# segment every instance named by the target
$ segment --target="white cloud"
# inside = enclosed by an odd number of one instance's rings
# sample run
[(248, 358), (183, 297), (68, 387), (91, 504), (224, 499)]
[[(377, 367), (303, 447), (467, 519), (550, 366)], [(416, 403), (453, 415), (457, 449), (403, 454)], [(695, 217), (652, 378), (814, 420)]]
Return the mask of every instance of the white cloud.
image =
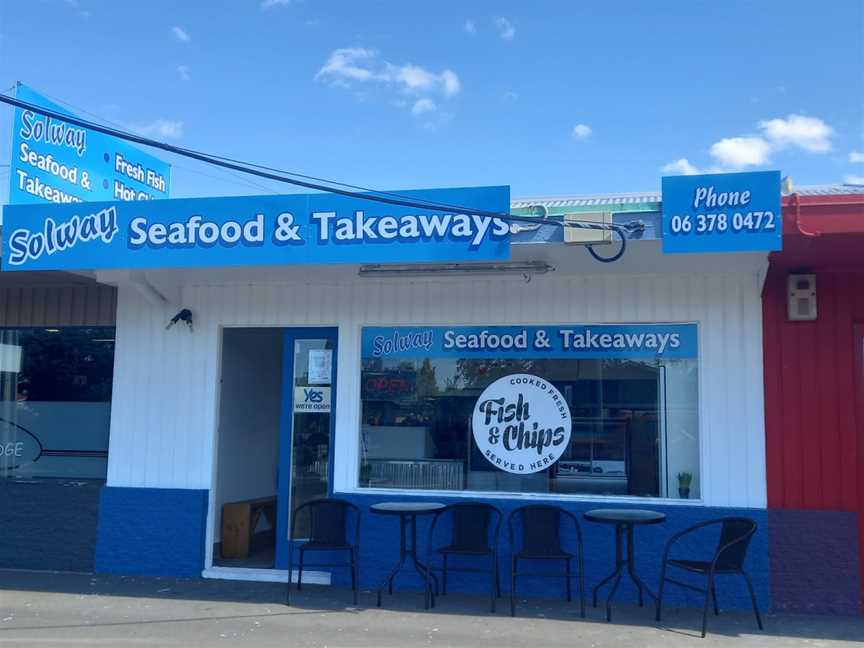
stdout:
[(446, 96), (454, 96), (459, 93), (461, 89), (461, 85), (457, 75), (449, 69), (445, 69), (440, 75), (444, 88), (444, 92)]
[(761, 166), (770, 160), (771, 146), (768, 142), (760, 137), (732, 137), (722, 139), (711, 146), (710, 153), (722, 166), (735, 169), (753, 166)]
[(843, 180), (844, 184), (859, 185), (864, 185), (864, 176), (856, 175), (846, 175)]
[(81, 9), (80, 4), (77, 0), (63, 0), (67, 5), (74, 10), (82, 17), (86, 19), (90, 17), (90, 12), (86, 10)]
[(181, 81), (189, 81), (191, 78), (190, 74), (189, 67), (185, 65), (179, 65), (175, 68)]
[(477, 31), (475, 23), (469, 19), (464, 22), (464, 28), (465, 32), (471, 35), (475, 35)]
[(417, 100), (413, 105), (411, 109), (412, 114), (419, 115), (427, 112), (431, 112), (437, 110), (437, 106), (433, 100), (427, 98), (423, 98)]
[(680, 158), (661, 167), (661, 172), (677, 175), (698, 175), (702, 173), (702, 171), (693, 165), (685, 158)]
[(499, 17), (495, 19), (495, 26), (500, 37), (505, 40), (513, 40), (516, 32), (515, 27), (506, 17)]
[(181, 42), (190, 42), (191, 38), (187, 31), (183, 28), (179, 26), (172, 26), (171, 30), (176, 39)]
[[(831, 150), (834, 129), (821, 119), (797, 114), (791, 114), (786, 117), (763, 120), (758, 122), (759, 134), (724, 138), (711, 145), (709, 153), (720, 164), (705, 172), (720, 172), (762, 166), (770, 163), (772, 154), (786, 149), (795, 148), (811, 153), (821, 154)], [(663, 170), (688, 173), (687, 168), (696, 169), (685, 157), (663, 166)], [(864, 154), (854, 151), (849, 154), (849, 162), (864, 161)]]
[(289, 6), (292, 2), (292, 0), (262, 0), (260, 5), (263, 10), (266, 10), (275, 7), (280, 7)]
[(864, 163), (864, 152), (855, 151), (851, 151), (848, 156), (849, 163)]
[(780, 118), (760, 121), (759, 126), (764, 136), (774, 148), (781, 148), (789, 146), (795, 146), (812, 153), (824, 153), (831, 149), (831, 138), (834, 132), (824, 121), (818, 118), (794, 114), (789, 114), (786, 119)]
[(359, 48), (341, 48), (333, 51), (324, 66), (318, 72), (314, 78), (339, 85), (346, 85), (347, 81), (364, 81), (373, 80), (376, 76), (370, 68), (364, 65), (375, 62), (377, 54), (374, 50)]
[[(461, 85), (457, 74), (449, 69), (435, 72), (411, 63), (396, 65), (381, 59), (375, 50), (363, 48), (342, 48), (333, 51), (314, 79), (335, 87), (353, 88), (359, 84), (364, 84), (368, 87), (375, 85), (396, 91), (411, 98), (411, 110), (415, 115), (437, 109), (437, 105), (432, 97), (452, 98), (460, 93)], [(396, 105), (409, 106), (407, 102), (390, 102)]]
[(184, 124), (180, 121), (158, 119), (146, 124), (130, 124), (126, 127), (131, 131), (145, 137), (154, 137), (158, 139), (178, 139), (183, 136)]
[(584, 139), (589, 137), (593, 132), (590, 126), (583, 124), (577, 124), (572, 130), (571, 136), (575, 139)]

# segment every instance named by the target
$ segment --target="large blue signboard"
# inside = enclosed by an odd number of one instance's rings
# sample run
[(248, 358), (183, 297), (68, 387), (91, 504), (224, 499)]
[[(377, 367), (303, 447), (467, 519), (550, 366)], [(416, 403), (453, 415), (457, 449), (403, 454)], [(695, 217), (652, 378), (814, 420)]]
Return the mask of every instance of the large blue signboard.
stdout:
[(779, 171), (662, 177), (663, 252), (671, 253), (769, 251), (782, 249), (781, 180)]
[(62, 205), (12, 205), (4, 207), (3, 270), (55, 270), (353, 263), (388, 263), (438, 261), (499, 260), (509, 258), (510, 228), (506, 220), (471, 213), (469, 209), (506, 214), (509, 208), (509, 186), (406, 191), (400, 193), (411, 200), (466, 207), (466, 214), (391, 205), (351, 196), (316, 194), (66, 204)]
[[(91, 202), (95, 201), (164, 199), (169, 197), (170, 165), (121, 140), (23, 109), (16, 109), (14, 113), (9, 202), (15, 204)], [(24, 85), (18, 85), (16, 95), (18, 99), (70, 116), (69, 112)]]
[(660, 324), (594, 325), (569, 325), (515, 327), (511, 326), (473, 327), (368, 327), (362, 331), (362, 355), (364, 359), (465, 357), (496, 358), (697, 358), (697, 326), (693, 324)]

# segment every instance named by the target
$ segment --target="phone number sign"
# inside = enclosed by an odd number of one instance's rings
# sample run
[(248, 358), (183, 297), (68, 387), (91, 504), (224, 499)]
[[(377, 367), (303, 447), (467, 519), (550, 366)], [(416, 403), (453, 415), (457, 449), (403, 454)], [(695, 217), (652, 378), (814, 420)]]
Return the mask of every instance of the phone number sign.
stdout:
[(782, 249), (781, 177), (779, 171), (662, 177), (662, 192), (663, 253), (693, 253), (770, 251)]

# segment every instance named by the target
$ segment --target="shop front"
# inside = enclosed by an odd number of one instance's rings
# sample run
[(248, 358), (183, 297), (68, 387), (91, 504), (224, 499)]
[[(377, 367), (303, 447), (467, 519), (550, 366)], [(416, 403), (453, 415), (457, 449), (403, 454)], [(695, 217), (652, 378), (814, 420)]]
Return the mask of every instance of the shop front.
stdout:
[[(107, 486), (102, 490), (96, 569), (101, 572), (286, 581), (290, 513), (303, 503), (325, 495), (349, 499), (362, 510), (360, 573), (362, 587), (376, 587), (399, 553), (395, 520), (367, 513), (371, 504), (383, 501), (488, 501), (505, 514), (527, 502), (552, 502), (580, 515), (590, 508), (628, 506), (661, 511), (667, 521), (637, 531), (636, 554), (640, 574), (652, 586), (658, 581), (661, 550), (670, 535), (700, 520), (744, 514), (760, 524), (747, 559), (761, 607), (771, 608), (763, 411), (761, 289), (768, 255), (757, 251), (663, 254), (658, 197), (609, 201), (511, 201), (494, 190), (451, 190), (436, 201), (494, 210), (619, 224), (628, 237), (627, 253), (614, 263), (600, 264), (557, 226), (464, 219), (461, 230), (389, 244), (356, 239), (395, 230), (410, 239), (412, 225), (391, 205), (372, 206), (361, 223), (356, 204), (326, 203), (334, 197), (263, 197), (260, 202), (155, 201), (148, 206), (94, 205), (96, 236), (48, 258), (24, 234), (18, 239), (21, 264), (55, 263), (64, 256), (118, 289), (116, 344)], [(614, 533), (607, 527), (582, 520), (587, 584), (597, 584), (614, 566)], [(720, 595), (723, 607), (749, 607), (747, 590), (733, 579)], [(348, 582), (347, 570), (311, 571), (309, 582)], [(533, 584), (536, 594), (559, 596), (562, 586), (555, 580)], [(192, 230), (223, 238), (203, 248), (188, 241)], [(71, 216), (75, 207), (51, 207), (55, 221)], [(476, 582), (454, 578), (452, 589), (477, 590)], [(286, 214), (333, 214), (287, 223)], [(408, 576), (396, 586), (417, 589), (421, 582)], [(670, 591), (670, 601), (690, 602), (688, 593)], [(506, 531), (501, 536), (502, 556), (509, 546)], [(277, 246), (270, 230), (288, 237)], [(235, 234), (247, 243), (222, 244)], [(114, 227), (129, 237), (111, 237)]]

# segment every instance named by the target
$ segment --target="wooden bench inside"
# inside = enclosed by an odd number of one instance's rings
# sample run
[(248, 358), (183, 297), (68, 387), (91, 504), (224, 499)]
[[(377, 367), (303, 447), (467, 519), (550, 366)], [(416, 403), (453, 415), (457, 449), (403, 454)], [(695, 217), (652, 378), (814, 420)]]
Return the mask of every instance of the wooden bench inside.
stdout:
[(222, 540), (221, 553), (223, 558), (248, 558), (253, 536), (262, 515), (273, 530), (271, 532), (275, 539), (276, 515), (276, 496), (257, 499), (225, 503), (222, 508)]

